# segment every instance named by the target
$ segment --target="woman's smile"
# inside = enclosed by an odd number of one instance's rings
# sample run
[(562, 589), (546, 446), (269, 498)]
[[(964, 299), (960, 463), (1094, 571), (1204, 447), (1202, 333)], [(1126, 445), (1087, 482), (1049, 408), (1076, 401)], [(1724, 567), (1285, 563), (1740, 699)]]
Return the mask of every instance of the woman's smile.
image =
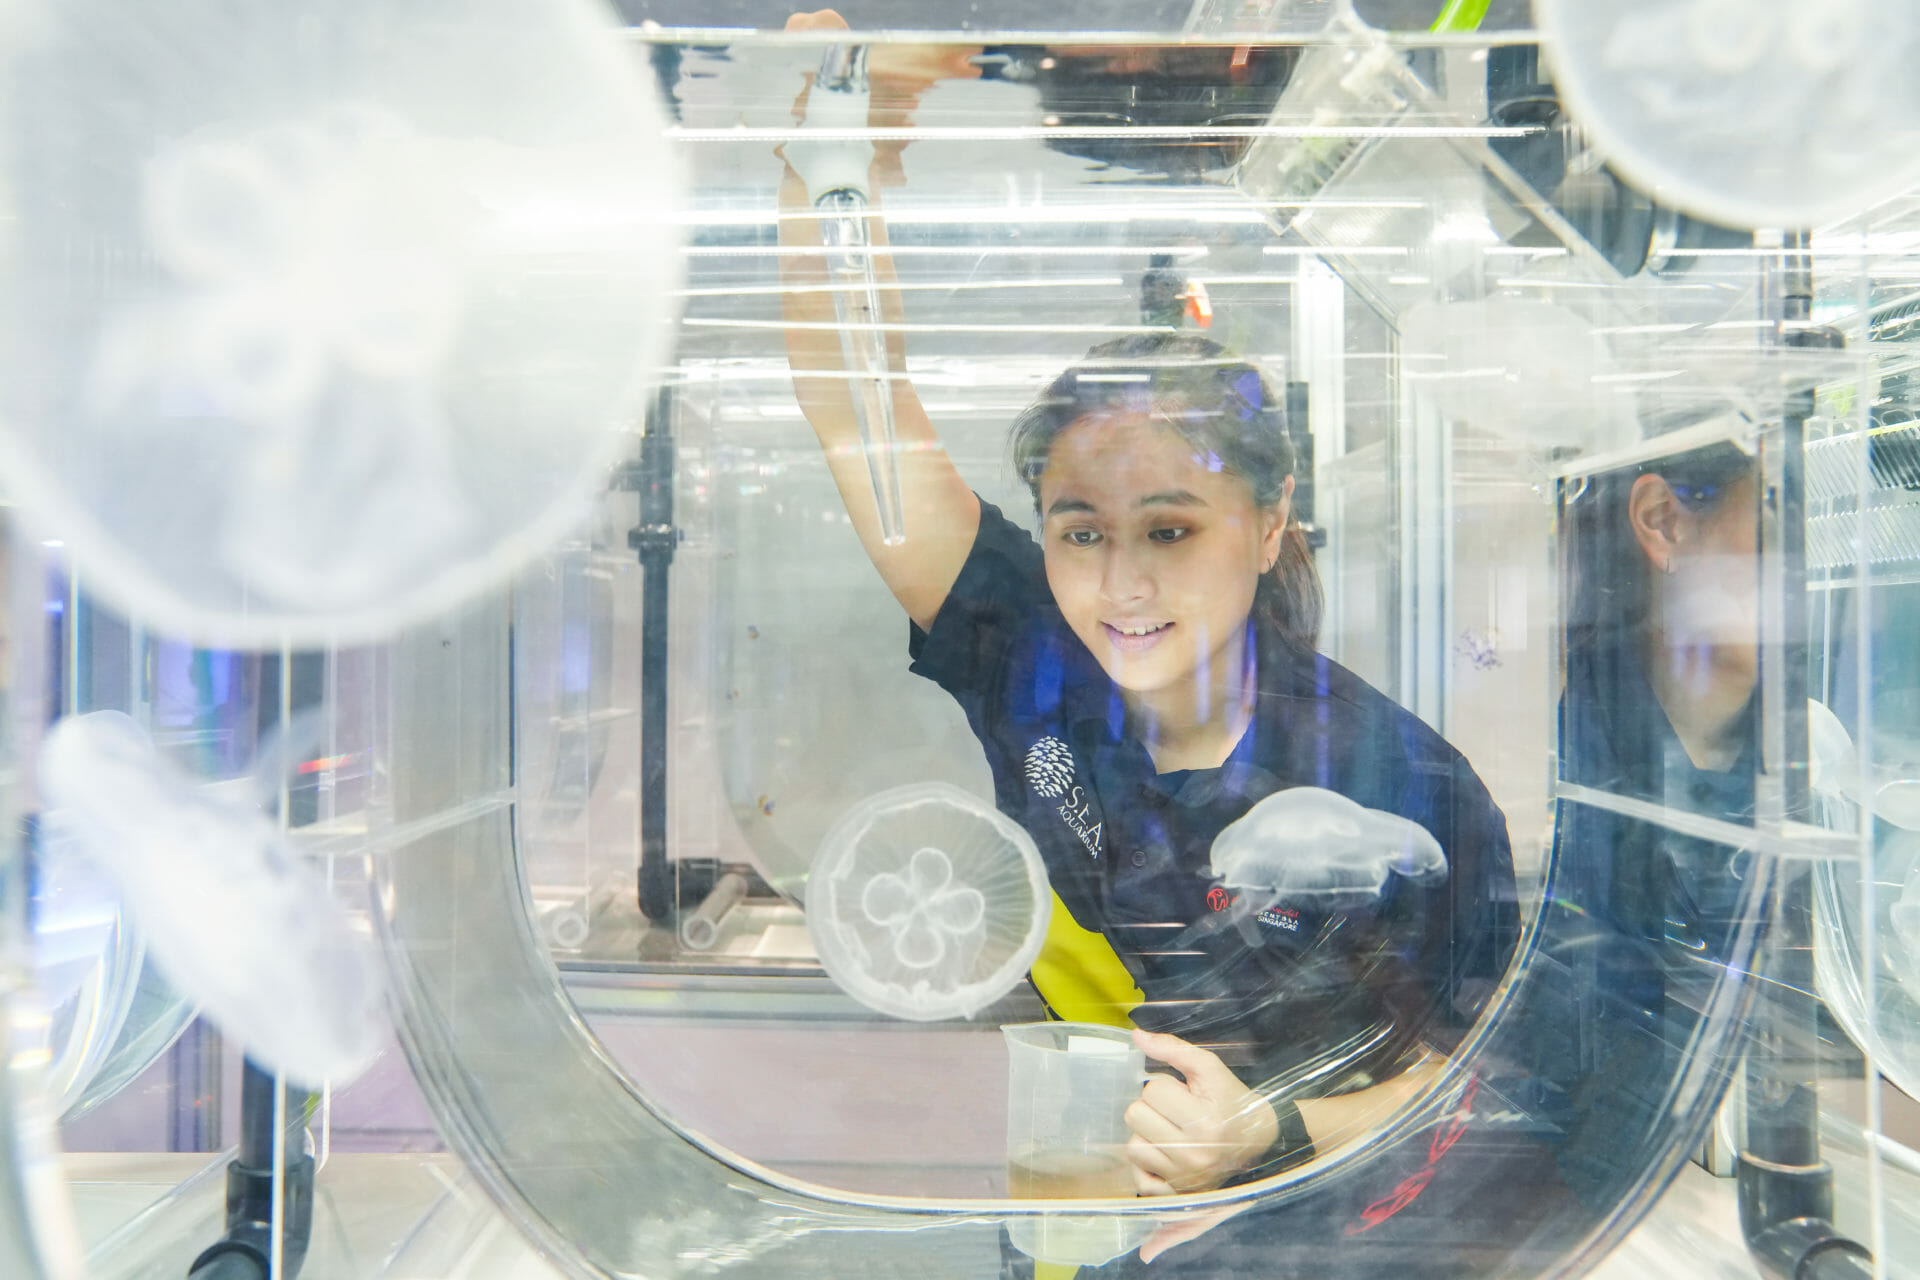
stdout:
[(1107, 621), (1102, 624), (1108, 643), (1119, 652), (1133, 654), (1143, 653), (1158, 645), (1169, 636), (1175, 624), (1170, 621), (1145, 622), (1137, 621)]
[(1247, 482), (1166, 425), (1139, 416), (1106, 415), (1067, 428), (1055, 442), (1039, 484), (1048, 580), (1066, 622), (1108, 674), (1131, 697), (1166, 703), (1153, 714), (1189, 719), (1203, 707), (1210, 716), (1226, 704), (1222, 693), (1242, 672), (1248, 618), (1260, 575), (1277, 551), (1286, 511), (1256, 505)]

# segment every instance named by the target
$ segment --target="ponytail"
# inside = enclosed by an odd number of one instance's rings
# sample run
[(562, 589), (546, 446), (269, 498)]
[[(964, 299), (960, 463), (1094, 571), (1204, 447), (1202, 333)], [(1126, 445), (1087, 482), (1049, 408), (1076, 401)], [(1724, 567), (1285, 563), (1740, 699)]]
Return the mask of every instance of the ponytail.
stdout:
[(1273, 569), (1263, 575), (1257, 585), (1253, 609), (1258, 623), (1273, 629), (1284, 639), (1309, 652), (1316, 649), (1324, 612), (1324, 592), (1305, 533), (1298, 522), (1290, 522), (1283, 534), (1280, 551)]

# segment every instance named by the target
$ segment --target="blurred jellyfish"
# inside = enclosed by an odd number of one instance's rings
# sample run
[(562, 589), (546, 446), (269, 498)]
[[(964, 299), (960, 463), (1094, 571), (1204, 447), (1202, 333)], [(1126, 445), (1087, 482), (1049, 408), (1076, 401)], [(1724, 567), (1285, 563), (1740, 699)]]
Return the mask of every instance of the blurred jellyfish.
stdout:
[[(0, 137), (0, 454), (26, 514), (69, 544), (103, 596), (171, 632), (220, 645), (327, 643), (388, 633), (501, 582), (518, 563), (573, 524), (623, 449), (666, 354), (675, 315), (680, 180), (654, 87), (595, 0), (299, 0), (237, 13), (219, 0), (62, 0), (0, 30), (0, 66), (11, 89)], [(99, 269), (69, 269), (76, 244)]]
[(848, 994), (880, 1012), (916, 1021), (967, 1016), (1006, 994), (1023, 979), (1041, 945), (1051, 913), (1051, 893), (1039, 851), (1025, 831), (982, 801), (948, 784), (919, 784), (879, 793), (852, 807), (824, 836), (806, 885), (806, 919), (824, 968)]
[(109, 710), (65, 719), (55, 724), (40, 752), (40, 778), (49, 806), (44, 822), (50, 847), (88, 856), (109, 874), (166, 976), (258, 1061), (305, 1083), (350, 1079), (372, 1061), (384, 1039), (383, 987), (370, 941), (355, 931), (341, 907), (248, 792), (199, 786), (163, 758), (132, 719)]
[(1855, 745), (1839, 718), (1820, 701), (1808, 699), (1809, 770), (1808, 779), (1821, 825), (1837, 830), (1845, 830), (1857, 825), (1857, 800), (1859, 788), (1849, 784), (1856, 767)]
[(1237, 891), (1247, 907), (1256, 911), (1286, 901), (1311, 901), (1326, 907), (1351, 907), (1382, 897), (1391, 875), (1422, 885), (1445, 881), (1450, 871), (1440, 844), (1423, 826), (1400, 816), (1363, 807), (1344, 796), (1318, 787), (1295, 787), (1270, 794), (1216, 837), (1211, 850), (1211, 872), (1227, 889)]
[(1475, 301), (1421, 304), (1410, 309), (1399, 322), (1408, 384), (1448, 418), (1468, 423), (1529, 447), (1595, 452), (1623, 446), (1639, 439), (1632, 402), (1610, 378), (1616, 366), (1606, 339), (1589, 323), (1562, 306), (1534, 299), (1495, 297)]
[(67, 843), (41, 844), (32, 860), (30, 912), (34, 985), (46, 1013), (47, 1058), (46, 1085), (56, 1113), (64, 1114), (89, 1088), (127, 1022), (141, 974), (145, 948), (104, 872)]
[[(1878, 841), (1874, 856), (1874, 874), (1881, 897), (1884, 924), (1879, 955), (1905, 996), (1904, 1009), (1883, 989), (1875, 998), (1873, 1024), (1884, 1032), (1888, 1043), (1876, 1047), (1896, 1069), (1892, 1076), (1906, 1083), (1920, 1078), (1920, 1042), (1913, 1014), (1920, 1006), (1920, 833), (1898, 829)], [(1856, 998), (1853, 1004), (1864, 1006), (1864, 1001)]]
[(1859, 809), (1864, 806), (1883, 821), (1908, 830), (1920, 830), (1920, 780), (1891, 776), (1883, 769), (1862, 780), (1855, 745), (1849, 733), (1833, 711), (1817, 700), (1808, 699), (1809, 785), (1817, 804), (1822, 825), (1841, 831), (1857, 827)]
[(1905, 0), (1536, 0), (1534, 12), (1552, 63), (1552, 77), (1578, 126), (1590, 133), (1614, 170), (1664, 203), (1711, 221), (1742, 227), (1813, 227), (1866, 208), (1911, 186), (1920, 170), (1920, 153), (1910, 143), (1920, 110), (1911, 70), (1920, 49), (1920, 34)]
[(1908, 830), (1920, 831), (1920, 780), (1902, 778), (1882, 782), (1874, 793), (1873, 809), (1883, 820)]

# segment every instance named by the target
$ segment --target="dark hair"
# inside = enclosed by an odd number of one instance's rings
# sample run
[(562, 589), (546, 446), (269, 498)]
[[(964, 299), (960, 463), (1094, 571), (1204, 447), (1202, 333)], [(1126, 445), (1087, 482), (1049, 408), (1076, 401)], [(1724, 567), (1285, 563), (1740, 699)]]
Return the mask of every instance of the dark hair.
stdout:
[(1571, 650), (1601, 649), (1643, 637), (1651, 598), (1652, 570), (1631, 527), (1628, 509), (1633, 486), (1643, 475), (1660, 475), (1685, 508), (1704, 515), (1721, 507), (1731, 486), (1754, 471), (1756, 460), (1733, 444), (1725, 442), (1592, 477), (1567, 501), (1564, 516), (1569, 541), (1567, 567), (1571, 578), (1567, 622), (1568, 643)]
[[(1038, 509), (1040, 479), (1055, 441), (1063, 432), (1092, 413), (1115, 412), (1146, 416), (1167, 425), (1226, 470), (1246, 480), (1258, 505), (1268, 508), (1280, 502), (1297, 460), (1286, 419), (1285, 402), (1254, 365), (1235, 357), (1217, 343), (1190, 334), (1168, 333), (1125, 337), (1093, 348), (1081, 361), (1059, 375), (1011, 427), (1010, 446), (1016, 472), (1027, 485)], [(1260, 577), (1253, 606), (1254, 619), (1304, 649), (1316, 647), (1324, 606), (1323, 590), (1303, 530), (1290, 520), (1275, 567)]]

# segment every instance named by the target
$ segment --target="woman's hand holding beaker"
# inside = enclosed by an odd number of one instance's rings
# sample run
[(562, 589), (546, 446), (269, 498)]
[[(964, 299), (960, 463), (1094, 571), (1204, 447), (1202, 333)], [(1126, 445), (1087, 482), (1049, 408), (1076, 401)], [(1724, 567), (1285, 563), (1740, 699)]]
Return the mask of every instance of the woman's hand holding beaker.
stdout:
[(1135, 1031), (1134, 1043), (1150, 1057), (1176, 1069), (1185, 1081), (1155, 1075), (1125, 1114), (1133, 1135), (1126, 1148), (1140, 1195), (1165, 1195), (1216, 1189), (1236, 1173), (1257, 1164), (1279, 1137), (1277, 1116), (1266, 1099), (1251, 1090), (1215, 1054), (1172, 1035)]

